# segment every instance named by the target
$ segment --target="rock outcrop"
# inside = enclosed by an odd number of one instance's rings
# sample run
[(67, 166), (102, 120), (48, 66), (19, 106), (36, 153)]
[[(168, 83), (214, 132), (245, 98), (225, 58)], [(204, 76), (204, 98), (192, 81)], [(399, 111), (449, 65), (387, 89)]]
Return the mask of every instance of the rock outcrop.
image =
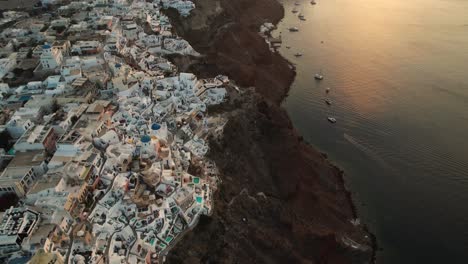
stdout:
[[(361, 226), (350, 223), (356, 217), (350, 196), (344, 185), (342, 172), (328, 161), (324, 156), (302, 140), (301, 136), (295, 131), (287, 114), (280, 104), (286, 95), (295, 75), (293, 67), (277, 53), (272, 53), (258, 33), (259, 26), (265, 22), (277, 23), (284, 15), (283, 7), (275, 0), (197, 0), (197, 7), (188, 18), (179, 19), (174, 14), (172, 21), (178, 33), (190, 42), (193, 47), (204, 56), (191, 64), (190, 69), (201, 77), (210, 76), (220, 73), (227, 75), (238, 84), (245, 88), (241, 97), (233, 99), (219, 110), (225, 111), (229, 118), (222, 141), (212, 141), (209, 155), (217, 164), (221, 172), (222, 183), (215, 199), (215, 213), (211, 216), (202, 218), (198, 226), (184, 237), (168, 255), (168, 263), (373, 263), (374, 244), (369, 233)], [(187, 59), (179, 58), (181, 62), (187, 63)]]

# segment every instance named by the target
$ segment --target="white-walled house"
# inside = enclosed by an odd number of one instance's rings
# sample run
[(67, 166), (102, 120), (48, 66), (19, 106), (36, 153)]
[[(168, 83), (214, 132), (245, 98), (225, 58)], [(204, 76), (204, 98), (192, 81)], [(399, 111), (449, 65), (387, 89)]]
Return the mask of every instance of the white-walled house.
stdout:
[(41, 64), (44, 70), (51, 70), (55, 69), (61, 65), (63, 61), (63, 56), (61, 50), (56, 49), (52, 49), (52, 45), (46, 44), (42, 46), (43, 50), (40, 58)]
[(0, 79), (2, 78), (12, 70), (16, 67), (17, 63), (16, 58), (16, 53), (13, 53), (7, 58), (0, 59)]
[(31, 120), (27, 119), (13, 119), (13, 118), (6, 124), (6, 128), (8, 132), (12, 138), (17, 139), (21, 137), (24, 133), (34, 125)]

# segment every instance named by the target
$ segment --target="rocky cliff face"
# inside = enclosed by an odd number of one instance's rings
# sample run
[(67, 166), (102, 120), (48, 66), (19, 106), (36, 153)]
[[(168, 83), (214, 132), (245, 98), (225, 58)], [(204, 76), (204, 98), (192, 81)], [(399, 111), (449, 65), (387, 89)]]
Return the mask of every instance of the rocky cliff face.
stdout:
[[(265, 22), (277, 23), (283, 16), (284, 10), (276, 0), (197, 0), (197, 10), (188, 18), (179, 21), (174, 14), (173, 22), (178, 33), (189, 41), (205, 57), (191, 66), (191, 70), (202, 76), (224, 73), (243, 87), (256, 87), (243, 89), (243, 95), (224, 105), (222, 110), (230, 117), (222, 141), (211, 141), (210, 157), (220, 166), (222, 183), (215, 199), (215, 211), (212, 216), (202, 218), (198, 226), (184, 237), (168, 255), (168, 263), (372, 263), (373, 246), (370, 236), (362, 227), (353, 225), (351, 221), (355, 217), (349, 193), (345, 190), (341, 171), (329, 163), (324, 156), (305, 143), (293, 128), (285, 110), (280, 107), (280, 103), (285, 96), (294, 78), (294, 71), (287, 61), (279, 55), (270, 52), (265, 42), (257, 33), (260, 25)], [(188, 61), (179, 58), (180, 63)]]

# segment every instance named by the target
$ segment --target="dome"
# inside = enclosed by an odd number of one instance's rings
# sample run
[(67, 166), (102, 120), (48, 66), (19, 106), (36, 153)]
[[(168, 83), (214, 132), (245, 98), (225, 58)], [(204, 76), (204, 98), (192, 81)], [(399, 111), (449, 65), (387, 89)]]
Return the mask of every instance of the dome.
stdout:
[(152, 123), (151, 129), (154, 130), (159, 130), (161, 127), (159, 124), (155, 123), (153, 125)]
[(145, 135), (141, 137), (141, 142), (146, 143), (150, 142), (151, 141), (151, 137), (147, 135)]

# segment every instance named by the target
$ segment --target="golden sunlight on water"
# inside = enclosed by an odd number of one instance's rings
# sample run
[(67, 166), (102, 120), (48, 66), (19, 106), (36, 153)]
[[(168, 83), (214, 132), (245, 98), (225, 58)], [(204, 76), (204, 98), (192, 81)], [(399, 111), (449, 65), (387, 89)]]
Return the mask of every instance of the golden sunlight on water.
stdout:
[[(301, 22), (291, 11), (294, 7), (294, 0), (284, 0), (286, 15), (275, 34), (282, 34), (283, 46), (279, 51), (297, 66), (297, 78), (284, 105), (287, 109), (295, 125), (308, 141), (330, 155), (347, 173), (347, 182), (358, 202), (361, 215), (377, 235), (380, 246), (385, 249), (378, 254), (381, 263), (464, 263), (468, 256), (466, 249), (468, 242), (468, 212), (464, 205), (468, 203), (468, 148), (465, 141), (468, 133), (468, 0), (423, 0), (401, 1), (366, 0), (317, 0), (317, 5), (310, 5), (310, 1), (302, 0), (297, 8), (307, 19)], [(312, 76), (321, 70), (325, 78), (318, 83)], [(336, 117), (338, 123), (331, 125), (326, 121), (327, 116)], [(297, 26), (300, 32), (289, 32), (288, 27)], [(326, 98), (333, 102), (331, 106), (324, 104)], [(296, 52), (304, 53), (302, 57), (293, 57)], [(331, 93), (324, 93), (329, 86)]]

